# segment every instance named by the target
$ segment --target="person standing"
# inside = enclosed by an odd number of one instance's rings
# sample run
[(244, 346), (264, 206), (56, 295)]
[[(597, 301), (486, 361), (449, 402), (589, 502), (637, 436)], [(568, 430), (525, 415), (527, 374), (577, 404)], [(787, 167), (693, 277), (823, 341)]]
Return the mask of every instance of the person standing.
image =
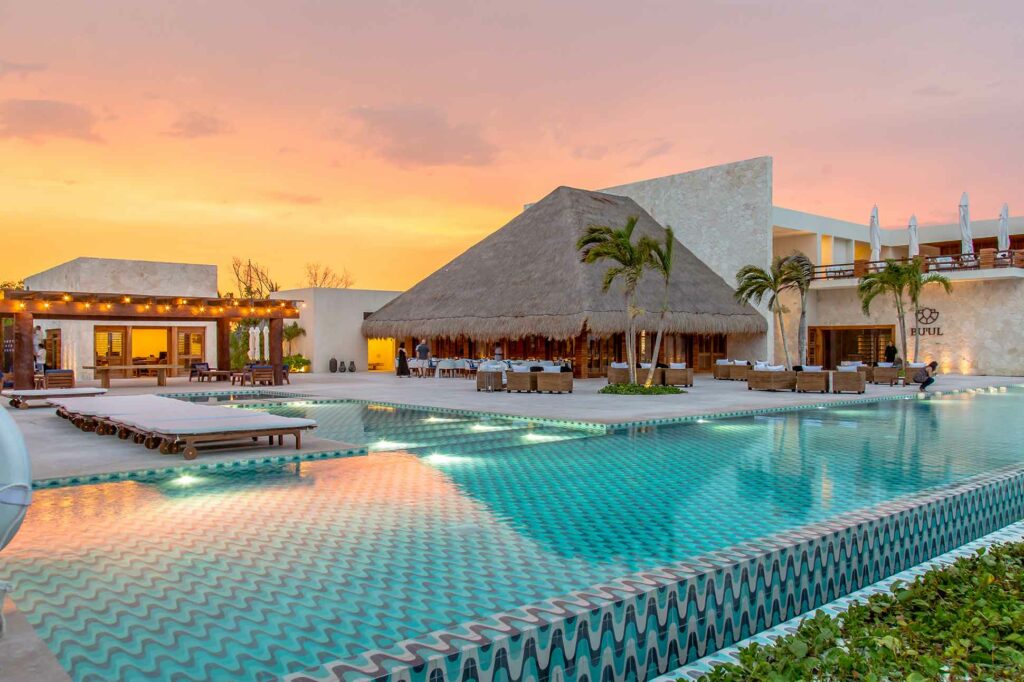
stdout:
[(898, 352), (896, 347), (891, 343), (890, 343), (885, 346), (884, 353), (885, 362), (890, 363), (894, 363)]
[(426, 339), (421, 339), (420, 343), (416, 346), (415, 351), (417, 359), (424, 362), (429, 360), (430, 356), (430, 351)]
[(913, 381), (920, 384), (920, 391), (925, 393), (927, 388), (935, 382), (935, 375), (937, 371), (938, 363), (933, 361), (923, 367), (917, 369), (913, 377)]
[(409, 368), (407, 355), (404, 342), (400, 342), (398, 352), (396, 368), (396, 373), (398, 377), (410, 377), (411, 373)]

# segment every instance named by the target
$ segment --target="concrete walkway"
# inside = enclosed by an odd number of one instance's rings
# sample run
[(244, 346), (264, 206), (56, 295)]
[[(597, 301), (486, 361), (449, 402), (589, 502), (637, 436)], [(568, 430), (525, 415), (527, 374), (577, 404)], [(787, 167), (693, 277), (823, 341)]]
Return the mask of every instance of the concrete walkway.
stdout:
[[(348, 398), (566, 420), (615, 423), (816, 404), (913, 393), (918, 389), (868, 385), (864, 395), (749, 391), (745, 382), (718, 381), (700, 375), (686, 394), (658, 396), (619, 396), (598, 394), (604, 379), (577, 380), (573, 394), (518, 394), (477, 392), (471, 379), (399, 378), (389, 373), (350, 374), (293, 376), (293, 384), (264, 390), (324, 398)], [(9, 410), (24, 435), (32, 459), (33, 477), (38, 479), (166, 467), (297, 454), (292, 447), (265, 447), (203, 452), (191, 464), (178, 455), (161, 455), (128, 441), (82, 432), (56, 416), (51, 408)], [(171, 379), (168, 386), (159, 389), (147, 381), (115, 380), (110, 395), (216, 391), (231, 391), (232, 387), (224, 383), (191, 383), (184, 379)], [(949, 375), (940, 377), (934, 388), (952, 390), (1024, 383), (1024, 378)], [(301, 453), (348, 450), (352, 445), (305, 435)]]

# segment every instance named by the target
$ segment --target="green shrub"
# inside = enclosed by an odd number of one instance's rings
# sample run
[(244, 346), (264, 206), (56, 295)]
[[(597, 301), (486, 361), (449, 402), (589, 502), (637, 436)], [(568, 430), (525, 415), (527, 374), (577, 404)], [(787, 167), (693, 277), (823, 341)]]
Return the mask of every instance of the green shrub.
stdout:
[(947, 567), (931, 570), (910, 584), (897, 582), (890, 593), (873, 596), (834, 618), (821, 612), (803, 621), (795, 634), (778, 639), (772, 646), (752, 645), (741, 650), (738, 664), (722, 664), (700, 678), (704, 682), (733, 682), (752, 680), (859, 680), (923, 682), (927, 680), (1024, 680), (1024, 542), (995, 546), (959, 560)]
[(599, 390), (599, 393), (605, 394), (624, 395), (660, 395), (685, 393), (686, 391), (674, 386), (666, 386), (654, 385), (647, 387), (641, 384), (609, 384)]
[(305, 357), (301, 354), (298, 353), (293, 355), (288, 355), (283, 357), (283, 363), (288, 366), (290, 371), (295, 372), (302, 371), (311, 365), (311, 360)]

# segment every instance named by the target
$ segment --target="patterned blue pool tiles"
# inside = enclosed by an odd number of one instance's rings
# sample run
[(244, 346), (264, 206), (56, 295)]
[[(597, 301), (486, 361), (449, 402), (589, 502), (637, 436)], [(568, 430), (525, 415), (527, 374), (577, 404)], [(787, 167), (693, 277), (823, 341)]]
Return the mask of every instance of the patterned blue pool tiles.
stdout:
[(998, 544), (1021, 541), (1024, 537), (1024, 522), (1017, 522), (916, 566), (898, 573), (776, 626), (686, 665), (658, 678), (653, 682), (675, 682), (681, 679), (698, 679), (718, 665), (726, 663), (737, 663), (740, 650), (753, 644), (770, 645), (781, 637), (795, 633), (802, 622), (820, 612), (836, 617), (856, 603), (878, 594), (889, 593), (897, 582), (909, 583), (928, 572), (954, 563), (957, 559), (975, 555), (978, 550)]
[(360, 656), (358, 661), (338, 661), (325, 665), (324, 675), (299, 674), (288, 677), (289, 682), (321, 682), (371, 679), (383, 682), (443, 682), (449, 680), (505, 679), (516, 682), (544, 679), (604, 680), (647, 679), (697, 659), (1001, 528), (1024, 517), (1024, 466), (982, 477), (754, 542), (746, 543), (706, 556), (511, 611)]

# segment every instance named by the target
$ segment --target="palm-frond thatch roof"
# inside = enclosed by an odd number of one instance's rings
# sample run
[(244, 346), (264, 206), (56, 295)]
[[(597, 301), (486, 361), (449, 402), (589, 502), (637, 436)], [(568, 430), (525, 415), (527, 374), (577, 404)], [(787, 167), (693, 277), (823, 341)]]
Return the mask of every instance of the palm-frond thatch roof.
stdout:
[[(400, 338), (414, 336), (455, 338), (462, 335), (481, 340), (491, 340), (535, 335), (554, 339), (574, 338), (586, 327), (600, 337), (625, 330), (625, 299), (617, 285), (605, 294), (600, 287), (608, 263), (582, 264), (575, 242), (591, 224), (621, 227), (631, 215), (639, 218), (633, 239), (646, 235), (663, 240), (663, 228), (632, 199), (597, 192), (561, 187), (370, 316), (363, 324), (363, 335), (372, 338)], [(684, 333), (765, 333), (767, 321), (749, 305), (736, 303), (730, 286), (679, 242), (675, 246), (666, 331)], [(638, 305), (645, 310), (638, 320), (638, 328), (656, 329), (663, 299), (663, 280), (654, 273), (647, 273), (638, 288)]]

